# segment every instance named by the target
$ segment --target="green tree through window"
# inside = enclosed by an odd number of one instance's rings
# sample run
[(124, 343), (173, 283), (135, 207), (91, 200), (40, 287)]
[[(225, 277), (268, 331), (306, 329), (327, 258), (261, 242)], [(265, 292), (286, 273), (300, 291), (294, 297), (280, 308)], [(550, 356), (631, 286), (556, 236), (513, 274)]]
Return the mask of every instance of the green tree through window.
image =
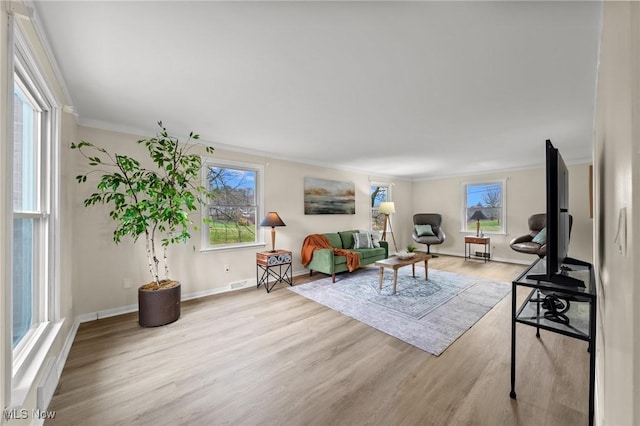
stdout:
[(207, 175), (209, 189), (213, 196), (211, 202), (208, 206), (208, 214), (211, 221), (209, 225), (209, 244), (213, 246), (256, 242), (256, 230), (258, 205), (256, 196), (257, 170), (216, 166), (209, 165)]

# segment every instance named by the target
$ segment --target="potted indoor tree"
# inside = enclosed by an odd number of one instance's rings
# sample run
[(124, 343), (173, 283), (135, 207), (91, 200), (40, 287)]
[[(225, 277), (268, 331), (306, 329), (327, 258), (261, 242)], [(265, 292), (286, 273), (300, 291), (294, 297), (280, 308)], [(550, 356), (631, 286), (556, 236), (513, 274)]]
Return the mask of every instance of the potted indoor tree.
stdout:
[(175, 137), (168, 134), (161, 121), (157, 123), (161, 129), (155, 137), (136, 141), (145, 146), (149, 157), (139, 160), (126, 155), (112, 153), (101, 147), (86, 141), (71, 144), (71, 149), (77, 149), (87, 160), (91, 170), (75, 177), (78, 183), (86, 183), (90, 174), (97, 173), (101, 175), (96, 186), (96, 191), (83, 201), (86, 207), (103, 203), (111, 208), (109, 215), (117, 224), (112, 236), (117, 245), (126, 235), (136, 241), (144, 234), (149, 271), (153, 281), (138, 288), (139, 322), (141, 326), (150, 327), (163, 325), (176, 321), (180, 315), (180, 283), (169, 278), (167, 251), (169, 245), (187, 241), (191, 238), (190, 229), (196, 227), (190, 216), (201, 204), (206, 202), (207, 191), (200, 183), (201, 156), (191, 150), (196, 146), (202, 146), (207, 153), (212, 153), (214, 149), (198, 142), (199, 135), (191, 133), (187, 142), (182, 143)]

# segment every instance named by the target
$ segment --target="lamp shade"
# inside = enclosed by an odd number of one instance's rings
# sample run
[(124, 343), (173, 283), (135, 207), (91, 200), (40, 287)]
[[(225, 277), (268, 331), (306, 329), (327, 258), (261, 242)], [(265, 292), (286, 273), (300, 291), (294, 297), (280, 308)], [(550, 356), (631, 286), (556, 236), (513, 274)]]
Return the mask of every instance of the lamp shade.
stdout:
[(471, 217), (470, 216), (469, 220), (485, 220), (489, 218), (480, 210), (475, 210)]
[(287, 226), (279, 216), (277, 212), (268, 212), (262, 221), (261, 220), (260, 226), (267, 227), (274, 227)]
[(395, 209), (394, 202), (381, 202), (379, 206), (379, 213), (387, 215), (391, 213), (395, 213)]

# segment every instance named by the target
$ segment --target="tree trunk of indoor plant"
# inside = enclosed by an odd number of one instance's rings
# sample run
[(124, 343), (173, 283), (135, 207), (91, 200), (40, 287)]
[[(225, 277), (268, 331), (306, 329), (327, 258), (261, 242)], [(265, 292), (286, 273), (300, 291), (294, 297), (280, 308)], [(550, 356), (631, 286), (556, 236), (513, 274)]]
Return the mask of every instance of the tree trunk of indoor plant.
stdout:
[(145, 327), (154, 327), (168, 324), (177, 320), (180, 316), (181, 285), (177, 281), (174, 286), (157, 289), (146, 289), (143, 286), (138, 289), (139, 321), (140, 326)]

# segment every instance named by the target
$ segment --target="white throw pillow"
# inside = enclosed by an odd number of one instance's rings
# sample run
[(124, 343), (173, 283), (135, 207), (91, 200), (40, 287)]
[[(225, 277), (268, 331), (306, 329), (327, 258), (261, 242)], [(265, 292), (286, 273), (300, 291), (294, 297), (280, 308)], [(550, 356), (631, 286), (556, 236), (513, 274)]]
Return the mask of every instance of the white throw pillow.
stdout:
[(380, 246), (380, 242), (382, 234), (382, 231), (362, 230), (358, 231), (361, 233), (366, 233), (370, 235), (371, 236), (372, 246), (374, 248), (379, 248)]
[(353, 235), (354, 245), (353, 249), (362, 249), (373, 248), (373, 244), (372, 242), (371, 235), (368, 233), (354, 233)]

